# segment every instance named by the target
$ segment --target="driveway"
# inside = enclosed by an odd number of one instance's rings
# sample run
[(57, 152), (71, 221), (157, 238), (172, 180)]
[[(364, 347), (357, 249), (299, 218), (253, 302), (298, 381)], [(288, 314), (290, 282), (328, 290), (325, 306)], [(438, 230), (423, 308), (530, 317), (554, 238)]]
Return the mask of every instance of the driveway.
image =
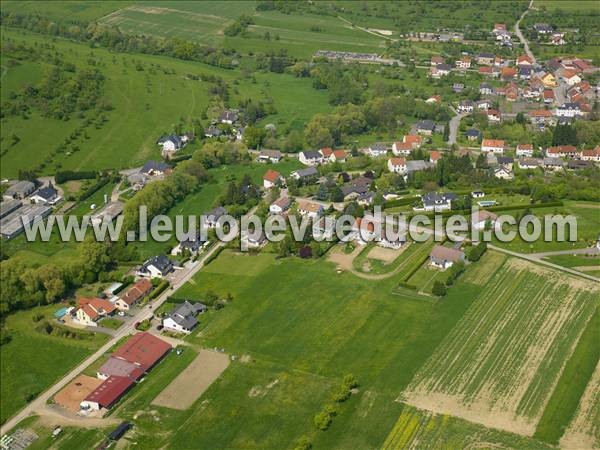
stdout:
[(536, 59), (534, 55), (530, 50), (528, 42), (522, 33), (520, 29), (520, 24), (525, 15), (529, 12), (529, 10), (532, 6), (534, 0), (530, 0), (527, 11), (525, 10), (515, 25), (515, 31), (517, 36), (522, 44), (523, 44), (525, 53), (529, 56), (534, 64), (536, 64)]
[(458, 130), (460, 125), (460, 121), (469, 114), (462, 113), (458, 113), (454, 116), (453, 116), (449, 123), (449, 135), (448, 144), (451, 145), (455, 144), (457, 140)]

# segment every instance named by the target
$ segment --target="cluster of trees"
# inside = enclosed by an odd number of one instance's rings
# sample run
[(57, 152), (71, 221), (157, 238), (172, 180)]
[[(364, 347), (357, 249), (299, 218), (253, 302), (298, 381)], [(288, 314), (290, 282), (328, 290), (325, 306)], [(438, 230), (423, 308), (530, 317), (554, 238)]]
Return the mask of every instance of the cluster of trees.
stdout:
[(471, 262), (475, 262), (479, 260), (487, 250), (487, 243), (482, 241), (478, 244), (474, 246), (470, 247), (469, 251), (467, 253), (467, 259)]
[(319, 148), (339, 145), (350, 140), (351, 136), (370, 131), (396, 131), (404, 122), (404, 118), (408, 116), (416, 118), (443, 121), (448, 119), (447, 112), (439, 106), (427, 104), (423, 102), (416, 102), (410, 94), (393, 97), (377, 97), (367, 100), (363, 105), (347, 104), (337, 107), (330, 114), (321, 113), (315, 114), (305, 127), (305, 138), (309, 145)]
[[(74, 112), (87, 110), (95, 108), (110, 109), (110, 105), (102, 102), (105, 77), (98, 69), (84, 70), (77, 70), (74, 65), (66, 63), (58, 58), (54, 58), (52, 65), (46, 69), (38, 85), (27, 84), (18, 91), (12, 91), (2, 105), (2, 115), (21, 115), (27, 118), (27, 113), (33, 108), (37, 109), (43, 116), (59, 119), (68, 119)], [(28, 59), (35, 59), (38, 53), (34, 48), (29, 48)], [(3, 55), (8, 46), (7, 54), (13, 54), (14, 46), (9, 44), (2, 47)], [(17, 53), (21, 55), (25, 54), (26, 50), (22, 45)]]
[(338, 405), (346, 401), (351, 395), (352, 390), (358, 387), (358, 381), (352, 374), (348, 374), (344, 378), (339, 388), (332, 394), (332, 403), (329, 403), (324, 406), (323, 410), (314, 416), (314, 424), (319, 430), (324, 431), (329, 427), (333, 419), (337, 415)]
[(2, 11), (0, 15), (0, 24), (12, 27), (23, 28), (43, 34), (66, 37), (88, 43), (93, 46), (98, 45), (116, 51), (134, 53), (141, 53), (174, 57), (179, 59), (197, 61), (216, 66), (227, 68), (232, 68), (237, 65), (238, 56), (233, 50), (222, 48), (218, 49), (194, 42), (174, 37), (158, 38), (147, 35), (134, 35), (122, 33), (117, 27), (103, 25), (93, 22), (54, 22), (41, 16)]
[(124, 230), (139, 231), (139, 209), (142, 205), (147, 207), (148, 217), (153, 217), (165, 213), (173, 206), (183, 199), (185, 196), (199, 188), (200, 184), (204, 182), (208, 179), (208, 175), (203, 165), (199, 162), (192, 159), (181, 162), (175, 169), (172, 175), (163, 180), (148, 184), (125, 205), (124, 212)]
[(249, 25), (254, 23), (252, 17), (245, 15), (241, 15), (239, 18), (229, 25), (224, 29), (224, 34), (228, 36), (236, 36), (241, 34), (243, 35)]
[(133, 259), (136, 255), (129, 249), (125, 249), (123, 243), (104, 243), (93, 240), (86, 240), (78, 246), (78, 256), (73, 261), (61, 265), (53, 264), (32, 265), (21, 259), (10, 258), (0, 262), (0, 284), (2, 288), (2, 296), (0, 296), (0, 318), (12, 311), (29, 308), (41, 304), (48, 304), (59, 300), (78, 287), (93, 282), (110, 278), (109, 273), (114, 267), (114, 261), (118, 259), (123, 260)]
[(199, 163), (204, 167), (208, 169), (222, 165), (232, 165), (249, 159), (249, 156), (244, 145), (236, 142), (221, 142), (212, 140), (204, 144), (203, 147), (195, 152), (192, 157), (192, 161)]
[(228, 205), (228, 212), (235, 217), (241, 216), (245, 211), (259, 203), (261, 196), (259, 187), (255, 185), (249, 175), (246, 174), (239, 183), (235, 181), (230, 181), (227, 186), (226, 190), (223, 195), (218, 198), (217, 203), (221, 205)]

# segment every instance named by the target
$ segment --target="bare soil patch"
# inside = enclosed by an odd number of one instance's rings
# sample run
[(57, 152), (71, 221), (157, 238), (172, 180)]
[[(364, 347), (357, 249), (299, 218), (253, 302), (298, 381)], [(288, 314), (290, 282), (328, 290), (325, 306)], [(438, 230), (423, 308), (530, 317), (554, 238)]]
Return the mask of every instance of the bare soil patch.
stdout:
[(182, 372), (153, 400), (152, 404), (180, 410), (184, 410), (190, 407), (209, 387), (221, 374), (228, 366), (230, 362), (227, 354), (206, 350), (201, 350), (198, 355), (190, 365)]
[(78, 412), (80, 409), (80, 403), (94, 390), (102, 383), (102, 380), (85, 375), (80, 375), (54, 396), (54, 402), (72, 412)]
[(402, 252), (404, 246), (400, 249), (395, 249), (385, 248), (378, 246), (374, 246), (370, 251), (367, 256), (368, 258), (372, 259), (376, 259), (382, 261), (386, 264), (392, 263)]
[(355, 249), (350, 253), (344, 253), (341, 246), (333, 249), (330, 253), (328, 259), (332, 262), (336, 264), (340, 270), (351, 270), (353, 267), (353, 261), (364, 248), (364, 246), (357, 245)]

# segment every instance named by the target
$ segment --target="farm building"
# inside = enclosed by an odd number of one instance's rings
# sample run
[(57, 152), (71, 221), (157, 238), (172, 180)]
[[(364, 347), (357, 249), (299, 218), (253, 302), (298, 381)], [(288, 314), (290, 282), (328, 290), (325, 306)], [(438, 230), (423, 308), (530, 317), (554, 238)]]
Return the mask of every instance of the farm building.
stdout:
[(14, 199), (21, 200), (27, 197), (34, 192), (35, 188), (35, 184), (32, 182), (27, 180), (23, 180), (17, 182), (9, 187), (3, 194), (4, 198), (9, 199)]
[(111, 357), (98, 371), (97, 375), (103, 382), (81, 401), (80, 406), (81, 410), (98, 410), (102, 408), (110, 408), (130, 389), (134, 386), (136, 381), (145, 373), (152, 369), (172, 348), (169, 344), (148, 333), (142, 332), (131, 337), (122, 345), (114, 351)]
[(44, 204), (53, 205), (57, 203), (61, 198), (58, 194), (57, 188), (56, 190), (50, 181), (47, 186), (41, 188), (30, 197), (32, 202), (38, 204)]
[(261, 150), (261, 151), (257, 159), (258, 162), (267, 162), (276, 163), (280, 162), (283, 157), (282, 153), (280, 151), (276, 150)]

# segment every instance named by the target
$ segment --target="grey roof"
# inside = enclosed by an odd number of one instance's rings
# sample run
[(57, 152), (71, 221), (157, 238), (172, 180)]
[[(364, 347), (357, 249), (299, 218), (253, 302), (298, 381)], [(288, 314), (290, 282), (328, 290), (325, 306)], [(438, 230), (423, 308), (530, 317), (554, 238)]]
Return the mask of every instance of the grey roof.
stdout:
[(194, 328), (198, 322), (195, 316), (202, 312), (207, 311), (207, 306), (199, 302), (192, 304), (187, 301), (185, 301), (170, 312), (167, 317), (172, 319), (174, 321), (179, 325), (188, 330)]
[(580, 109), (579, 105), (575, 103), (564, 103), (564, 104), (558, 107), (558, 109), (565, 109), (572, 110), (570, 109), (576, 110)]
[(434, 167), (433, 163), (427, 162), (429, 161), (419, 160), (411, 160), (413, 161), (408, 161), (406, 162), (407, 172), (411, 172), (424, 170)]
[(387, 151), (388, 146), (386, 144), (378, 142), (371, 145), (369, 147), (370, 150), (381, 151)]
[(435, 123), (431, 120), (427, 119), (417, 123), (416, 128), (421, 130), (425, 130), (434, 131), (435, 127)]
[(148, 267), (152, 265), (162, 272), (169, 270), (172, 266), (171, 261), (164, 255), (158, 255), (151, 258), (144, 263), (142, 267), (142, 271), (146, 271)]
[(356, 178), (349, 181), (346, 185), (342, 186), (341, 190), (344, 196), (351, 195), (349, 194), (355, 193), (361, 195), (367, 193), (373, 181), (366, 177), (362, 176)]
[(22, 206), (22, 201), (11, 199), (8, 200), (5, 200), (1, 202), (0, 203), (0, 218), (1, 218), (7, 215)]
[(308, 168), (296, 170), (295, 173), (299, 178), (301, 178), (313, 176), (318, 176), (319, 172), (318, 171), (315, 167), (308, 167)]
[(261, 157), (276, 158), (281, 159), (282, 157), (282, 153), (278, 150), (270, 150), (266, 149), (261, 151), (259, 156)]
[(236, 112), (227, 110), (223, 112), (222, 112), (220, 116), (219, 115), (219, 120), (223, 121), (224, 120), (235, 122), (238, 118), (238, 114)]
[(555, 157), (546, 157), (544, 158), (543, 159), (543, 164), (546, 165), (563, 166), (564, 164), (563, 160), (561, 158)]
[(466, 131), (466, 136), (474, 136), (478, 137), (481, 136), (481, 131), (478, 130), (473, 128), (471, 128)]
[(497, 158), (497, 162), (500, 164), (512, 164), (514, 161), (515, 160), (511, 157), (507, 156), (498, 156)]
[(222, 131), (217, 127), (213, 125), (210, 126), (204, 130), (205, 136), (217, 137), (221, 135), (222, 133)]
[(166, 170), (171, 168), (171, 166), (161, 161), (148, 160), (144, 165), (141, 170), (141, 173), (147, 174), (153, 171), (163, 172)]
[(21, 180), (9, 187), (4, 194), (13, 196), (16, 194), (22, 194), (26, 195), (27, 193), (31, 192), (36, 188), (33, 182), (26, 180)]
[(459, 197), (455, 194), (450, 192), (444, 193), (431, 192), (422, 196), (422, 201), (425, 206), (434, 206), (440, 204), (447, 203), (448, 201), (452, 201)]
[(173, 134), (174, 135), (170, 135), (162, 142), (164, 143), (169, 141), (173, 142), (174, 145), (177, 150), (183, 146), (183, 142), (181, 138), (177, 135)]
[(317, 151), (308, 150), (306, 151), (301, 152), (307, 160), (308, 159), (318, 159), (322, 158), (322, 154)]
[(223, 215), (227, 214), (227, 210), (222, 206), (219, 206), (209, 211), (204, 213), (208, 220), (215, 221), (219, 219)]
[(180, 241), (180, 247), (183, 249), (196, 250), (206, 242), (206, 240), (203, 240), (200, 235), (196, 235), (195, 237), (190, 238)]
[(34, 194), (46, 200), (47, 201), (49, 201), (53, 199), (57, 196), (58, 192), (54, 187), (50, 181), (48, 185), (49, 186), (42, 187)]
[(450, 71), (452, 68), (453, 67), (448, 64), (442, 63), (444, 64), (439, 64), (435, 67), (439, 70)]
[(594, 167), (594, 163), (592, 161), (580, 160), (569, 160), (568, 163), (568, 168), (571, 169), (582, 169)]

